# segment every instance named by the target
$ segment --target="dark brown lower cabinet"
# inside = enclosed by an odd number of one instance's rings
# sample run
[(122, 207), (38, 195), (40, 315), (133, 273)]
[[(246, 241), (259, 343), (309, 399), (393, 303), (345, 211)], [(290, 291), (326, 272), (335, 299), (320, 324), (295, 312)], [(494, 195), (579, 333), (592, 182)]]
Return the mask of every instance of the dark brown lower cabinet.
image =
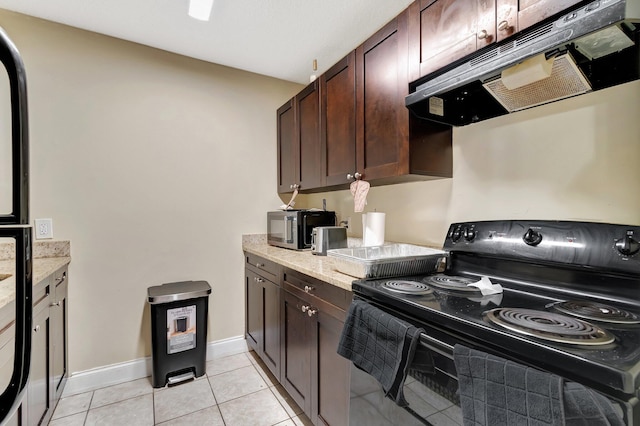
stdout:
[(344, 323), (344, 317), (338, 319), (323, 311), (319, 311), (315, 325), (315, 349), (312, 353), (312, 363), (314, 367), (312, 371), (312, 418), (315, 424), (336, 426), (348, 424), (349, 414), (349, 385), (350, 363), (336, 352)]
[(246, 338), (249, 345), (261, 358), (275, 377), (280, 377), (280, 286), (276, 278), (279, 277), (278, 266), (264, 259), (250, 255), (246, 257), (245, 277), (246, 311)]
[(350, 302), (351, 296), (349, 292), (291, 270), (285, 269), (283, 282), (281, 343), (281, 372), (280, 381), (285, 389), (304, 411), (315, 425), (343, 426), (348, 424), (349, 386), (349, 362), (336, 353), (338, 343), (344, 322), (346, 308)]
[(303, 312), (303, 307), (309, 306), (304, 301), (285, 290), (283, 294), (282, 317), (283, 326), (282, 341), (283, 346), (281, 351), (282, 357), (281, 382), (283, 386), (305, 413), (310, 413), (311, 409), (311, 344), (313, 340), (311, 335), (312, 331), (311, 322), (306, 312)]

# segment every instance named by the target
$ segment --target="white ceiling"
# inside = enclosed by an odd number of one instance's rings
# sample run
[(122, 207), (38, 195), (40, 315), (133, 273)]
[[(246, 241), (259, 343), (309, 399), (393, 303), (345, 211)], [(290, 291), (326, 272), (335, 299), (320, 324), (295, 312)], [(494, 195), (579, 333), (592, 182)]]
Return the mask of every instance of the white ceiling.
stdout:
[(413, 0), (215, 0), (210, 21), (206, 22), (195, 20), (187, 15), (189, 0), (0, 0), (0, 7), (25, 14), (123, 39), (210, 62), (224, 65), (303, 84), (309, 83), (313, 59), (318, 59), (318, 76), (407, 7)]

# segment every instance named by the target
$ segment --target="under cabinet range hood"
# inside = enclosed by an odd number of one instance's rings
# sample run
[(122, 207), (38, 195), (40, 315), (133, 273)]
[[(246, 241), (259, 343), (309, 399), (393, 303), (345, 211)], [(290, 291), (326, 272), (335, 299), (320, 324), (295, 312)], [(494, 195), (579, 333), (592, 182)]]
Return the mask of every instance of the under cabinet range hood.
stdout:
[(518, 35), (412, 83), (405, 103), (412, 113), (420, 118), (456, 126), (461, 126), (573, 96), (640, 79), (640, 0), (598, 0), (574, 9), (554, 20), (544, 22)]

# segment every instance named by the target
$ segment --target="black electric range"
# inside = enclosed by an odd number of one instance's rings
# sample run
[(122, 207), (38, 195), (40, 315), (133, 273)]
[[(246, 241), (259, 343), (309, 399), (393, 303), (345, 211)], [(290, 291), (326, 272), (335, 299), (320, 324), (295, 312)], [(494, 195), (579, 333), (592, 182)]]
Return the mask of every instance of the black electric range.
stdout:
[[(597, 223), (558, 221), (487, 221), (451, 224), (443, 248), (448, 254), (445, 268), (436, 274), (354, 281), (352, 288), (355, 296), (427, 330), (424, 338), (436, 350), (450, 358), (452, 346), (459, 343), (556, 374), (594, 389), (619, 403), (627, 424), (634, 425), (640, 422), (640, 246), (640, 227)], [(484, 296), (478, 289), (467, 285), (483, 278), (502, 287), (502, 291)], [(456, 371), (448, 371), (447, 375), (453, 377)]]

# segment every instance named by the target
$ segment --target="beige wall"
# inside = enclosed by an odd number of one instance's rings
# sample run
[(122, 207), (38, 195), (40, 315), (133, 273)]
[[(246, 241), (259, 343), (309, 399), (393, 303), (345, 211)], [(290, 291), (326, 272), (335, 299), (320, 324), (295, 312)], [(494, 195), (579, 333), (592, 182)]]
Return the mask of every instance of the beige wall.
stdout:
[(147, 287), (167, 282), (196, 279), (207, 280), (213, 287), (210, 303), (210, 342), (244, 334), (243, 260), (240, 234), (264, 232), (265, 211), (282, 204), (276, 193), (275, 110), (302, 87), (294, 84), (218, 66), (0, 10), (0, 22), (22, 53), (27, 72), (30, 109), (32, 192), (32, 218), (53, 217), (55, 239), (71, 239), (73, 259), (70, 270), (70, 371), (75, 372), (150, 355), (150, 321), (146, 297)]
[[(365, 211), (386, 211), (386, 240), (441, 246), (449, 224), (458, 221), (505, 219), (521, 219), (581, 220), (640, 225), (640, 81), (631, 83), (468, 126), (454, 129), (454, 178), (371, 188)], [(322, 198), (327, 199), (328, 208), (336, 210), (340, 220), (351, 216), (351, 235), (361, 236), (361, 214), (353, 213), (353, 200), (349, 191), (308, 195), (304, 201), (309, 207), (321, 207)]]

